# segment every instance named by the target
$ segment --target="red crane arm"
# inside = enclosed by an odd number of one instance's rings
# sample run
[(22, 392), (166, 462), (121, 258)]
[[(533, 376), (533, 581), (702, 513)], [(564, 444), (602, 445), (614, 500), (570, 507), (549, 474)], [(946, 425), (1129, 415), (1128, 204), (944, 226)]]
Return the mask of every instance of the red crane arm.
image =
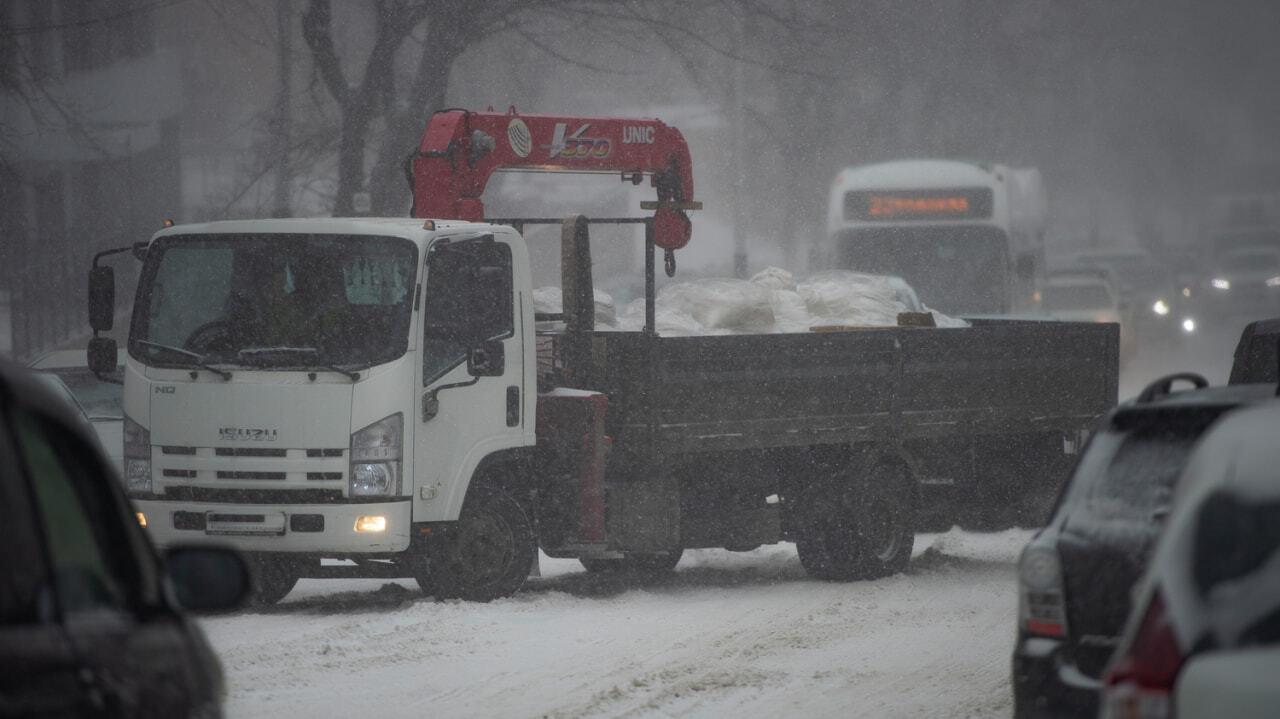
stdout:
[(685, 211), (700, 207), (694, 200), (690, 151), (679, 131), (656, 119), (534, 115), (517, 115), (513, 108), (506, 113), (451, 110), (434, 113), (428, 124), (417, 155), (412, 158), (413, 216), (423, 218), (483, 220), (484, 208), (480, 198), (492, 174), (499, 169), (592, 172), (616, 172), (637, 185), (646, 174), (657, 191), (657, 203), (642, 203), (644, 209), (654, 209), (654, 244), (670, 251), (687, 245), (692, 227)]

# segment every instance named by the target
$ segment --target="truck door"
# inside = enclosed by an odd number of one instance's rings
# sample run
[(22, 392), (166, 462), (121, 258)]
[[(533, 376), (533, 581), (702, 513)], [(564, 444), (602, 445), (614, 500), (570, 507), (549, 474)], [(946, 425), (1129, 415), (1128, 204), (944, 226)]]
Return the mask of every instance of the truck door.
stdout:
[(423, 309), (420, 396), (414, 440), (414, 521), (440, 521), (457, 519), (471, 476), (485, 456), (522, 445), (522, 406), (525, 400), (521, 323), (517, 322), (511, 247), (486, 235), (439, 239), (427, 252)]

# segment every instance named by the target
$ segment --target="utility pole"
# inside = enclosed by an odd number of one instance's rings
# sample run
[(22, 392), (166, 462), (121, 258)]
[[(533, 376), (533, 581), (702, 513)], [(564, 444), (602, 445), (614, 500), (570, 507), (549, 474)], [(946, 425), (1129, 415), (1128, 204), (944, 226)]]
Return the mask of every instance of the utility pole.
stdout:
[(743, 157), (745, 150), (745, 97), (745, 70), (741, 54), (746, 51), (745, 22), (745, 9), (737, 5), (735, 12), (734, 80), (733, 84), (734, 106), (732, 121), (732, 147), (733, 203), (734, 277), (746, 279), (748, 266), (747, 255), (747, 239), (745, 235), (746, 220), (744, 216), (746, 209), (745, 186), (745, 167)]
[(276, 114), (273, 120), (273, 141), (275, 145), (276, 181), (274, 192), (273, 213), (274, 217), (288, 217), (292, 214), (290, 204), (290, 186), (292, 178), (290, 159), (291, 111), (291, 41), (292, 29), (291, 4), (289, 0), (276, 0), (278, 44), (278, 95), (276, 103)]

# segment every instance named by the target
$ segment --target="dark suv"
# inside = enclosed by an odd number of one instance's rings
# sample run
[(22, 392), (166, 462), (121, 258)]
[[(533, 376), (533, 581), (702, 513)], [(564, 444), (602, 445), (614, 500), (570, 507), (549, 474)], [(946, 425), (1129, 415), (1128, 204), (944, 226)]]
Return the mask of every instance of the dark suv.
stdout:
[(73, 409), (16, 365), (0, 360), (0, 561), (0, 716), (81, 717), (221, 717), (222, 677), (220, 666), (199, 628), (180, 610), (216, 610), (236, 607), (248, 592), (248, 575), (243, 561), (229, 549), (193, 548), (170, 550), (162, 564), (144, 533), (94, 435), (72, 414)]
[[(1154, 381), (1135, 398), (1116, 407), (1100, 423), (1082, 453), (1049, 521), (1024, 548), (1018, 565), (1019, 612), (1012, 670), (1016, 717), (1093, 716), (1097, 713), (1102, 673), (1120, 639), (1130, 607), (1130, 590), (1145, 568), (1169, 505), (1173, 486), (1195, 441), (1225, 412), (1275, 396), (1276, 384), (1244, 384), (1211, 388), (1198, 374), (1176, 374)], [(1189, 381), (1195, 389), (1174, 392), (1174, 383)]]

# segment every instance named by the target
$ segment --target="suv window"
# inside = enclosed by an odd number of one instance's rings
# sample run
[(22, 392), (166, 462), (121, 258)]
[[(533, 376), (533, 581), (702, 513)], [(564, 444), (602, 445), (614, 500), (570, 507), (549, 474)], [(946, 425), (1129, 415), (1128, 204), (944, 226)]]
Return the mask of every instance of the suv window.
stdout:
[(16, 437), (27, 466), (34, 491), (38, 519), (44, 528), (59, 610), (68, 615), (101, 609), (128, 610), (153, 597), (140, 597), (142, 588), (154, 584), (154, 577), (140, 577), (137, 570), (150, 564), (135, 557), (136, 543), (119, 521), (119, 508), (103, 487), (105, 479), (87, 476), (99, 463), (79, 461), (93, 451), (30, 413), (16, 412), (13, 418)]
[(7, 476), (0, 483), (0, 545), (5, 548), (0, 554), (0, 626), (33, 623), (40, 619), (37, 607), (40, 589), (48, 585), (47, 567), (43, 559), (43, 551), (39, 528), (31, 513), (32, 500), (20, 475), (20, 464), (12, 454), (12, 446), (0, 436), (0, 465)]

